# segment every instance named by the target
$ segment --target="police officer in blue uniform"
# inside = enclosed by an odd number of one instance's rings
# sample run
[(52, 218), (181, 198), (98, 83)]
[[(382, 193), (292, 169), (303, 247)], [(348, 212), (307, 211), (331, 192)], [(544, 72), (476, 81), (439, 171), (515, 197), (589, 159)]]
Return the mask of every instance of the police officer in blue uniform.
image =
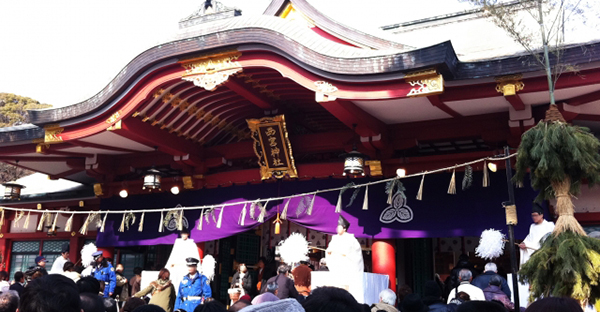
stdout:
[(207, 277), (197, 271), (197, 267), (199, 260), (191, 257), (186, 259), (187, 265), (189, 270), (189, 274), (185, 275), (180, 283), (175, 305), (174, 310), (181, 309), (187, 311), (194, 311), (197, 306), (203, 303), (206, 298), (212, 297), (212, 292), (210, 286), (210, 282)]
[(98, 280), (105, 283), (104, 294), (104, 298), (107, 298), (113, 295), (116, 284), (116, 275), (115, 271), (113, 267), (103, 256), (102, 251), (98, 251), (92, 254), (95, 261), (94, 266), (92, 270), (92, 276)]

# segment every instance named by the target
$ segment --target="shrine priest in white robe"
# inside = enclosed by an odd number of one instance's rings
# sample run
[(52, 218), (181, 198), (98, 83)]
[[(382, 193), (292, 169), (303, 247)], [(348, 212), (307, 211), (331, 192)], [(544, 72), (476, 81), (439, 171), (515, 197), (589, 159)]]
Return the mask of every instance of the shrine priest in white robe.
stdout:
[(177, 293), (178, 292), (180, 283), (183, 279), (184, 276), (188, 274), (188, 268), (186, 260), (188, 258), (200, 259), (198, 248), (194, 240), (190, 238), (190, 233), (189, 229), (185, 228), (180, 231), (180, 237), (175, 240), (170, 256), (165, 267), (170, 271), (170, 279)]
[(540, 241), (553, 231), (555, 226), (553, 222), (548, 221), (544, 219), (544, 212), (542, 207), (538, 204), (534, 203), (532, 214), (533, 224), (531, 224), (528, 236), (525, 239), (520, 245), (519, 243), (520, 251), (520, 264), (522, 265), (528, 261), (533, 253), (538, 250), (541, 246)]
[(326, 253), (326, 260), (329, 270), (333, 272), (350, 273), (354, 272), (359, 273), (364, 273), (364, 266), (362, 249), (360, 244), (353, 234), (347, 233), (350, 223), (340, 215), (338, 219), (337, 234), (333, 236), (328, 246)]
[(68, 243), (64, 243), (61, 247), (61, 256), (60, 256), (55, 259), (54, 260), (53, 264), (49, 273), (52, 274), (63, 274), (64, 272), (64, 265), (65, 263), (70, 261), (69, 258), (69, 250), (70, 248)]

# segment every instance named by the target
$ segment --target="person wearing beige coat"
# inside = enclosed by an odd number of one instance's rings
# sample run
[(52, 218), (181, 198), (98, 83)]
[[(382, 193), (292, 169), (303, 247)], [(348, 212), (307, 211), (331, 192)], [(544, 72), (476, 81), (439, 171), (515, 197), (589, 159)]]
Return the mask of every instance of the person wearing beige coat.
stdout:
[(149, 304), (157, 305), (164, 309), (167, 312), (172, 312), (175, 304), (176, 296), (175, 290), (170, 280), (170, 273), (168, 269), (164, 268), (160, 270), (158, 278), (156, 281), (151, 282), (149, 286), (141, 290), (132, 296), (140, 299), (148, 294), (152, 295)]

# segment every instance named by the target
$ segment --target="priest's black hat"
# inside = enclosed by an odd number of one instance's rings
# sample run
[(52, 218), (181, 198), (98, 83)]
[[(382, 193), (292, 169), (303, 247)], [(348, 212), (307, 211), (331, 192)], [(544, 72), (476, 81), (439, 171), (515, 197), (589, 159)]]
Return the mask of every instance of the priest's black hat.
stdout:
[(186, 227), (182, 227), (182, 231), (181, 229), (180, 234), (186, 234), (190, 235), (190, 230)]
[(542, 206), (537, 203), (534, 203), (532, 209), (532, 213), (544, 214), (544, 210)]
[(340, 213), (338, 220), (338, 225), (340, 225), (345, 229), (347, 230), (349, 228), (350, 224)]

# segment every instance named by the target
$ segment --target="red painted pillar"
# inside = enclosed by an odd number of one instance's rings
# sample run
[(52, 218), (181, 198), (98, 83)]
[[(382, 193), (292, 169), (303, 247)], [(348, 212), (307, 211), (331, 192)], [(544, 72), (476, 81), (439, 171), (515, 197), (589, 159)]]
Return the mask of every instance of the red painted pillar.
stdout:
[(97, 247), (98, 251), (102, 251), (103, 253), (104, 258), (111, 259), (111, 261), (114, 257), (114, 247)]
[(372, 244), (372, 261), (373, 273), (384, 274), (389, 276), (390, 283), (389, 288), (395, 292), (396, 292), (396, 261), (395, 244), (394, 240), (374, 240)]
[(205, 243), (203, 242), (199, 242), (201, 243), (197, 243), (197, 246), (200, 258), (199, 260), (202, 260), (200, 259), (204, 258), (205, 248)]

